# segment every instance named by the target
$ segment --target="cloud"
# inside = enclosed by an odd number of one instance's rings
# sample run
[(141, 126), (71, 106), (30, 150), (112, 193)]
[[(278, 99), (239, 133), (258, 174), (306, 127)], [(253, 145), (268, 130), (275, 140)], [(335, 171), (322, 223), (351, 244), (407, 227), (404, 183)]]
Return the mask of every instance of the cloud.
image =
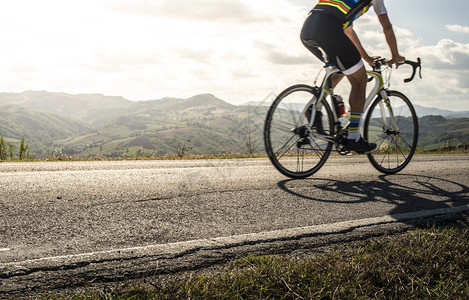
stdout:
[(314, 59), (316, 59), (312, 54), (310, 55), (296, 55), (277, 50), (274, 50), (269, 52), (266, 56), (268, 60), (269, 61), (274, 64), (285, 65), (302, 65), (307, 64), (313, 62)]
[(465, 26), (457, 25), (446, 25), (447, 29), (454, 32), (463, 33), (469, 33), (469, 27)]
[(417, 44), (413, 47), (405, 47), (403, 52), (409, 59), (413, 60), (417, 57), (421, 57), (422, 61), (422, 69), (423, 81), (417, 78), (410, 84), (405, 84), (401, 81), (410, 74), (406, 72), (411, 69), (408, 67), (401, 67), (402, 71), (396, 72), (393, 77), (393, 87), (406, 93), (417, 104), (428, 106), (443, 107), (454, 110), (467, 104), (469, 89), (468, 71), (469, 67), (469, 44), (460, 43), (449, 39), (443, 39), (434, 45), (424, 46)]
[[(369, 55), (380, 55), (384, 57), (389, 57), (391, 54), (382, 28), (377, 17), (373, 15), (366, 15), (357, 21), (354, 29)], [(411, 48), (419, 47), (421, 39), (415, 37), (413, 33), (410, 30), (394, 25), (393, 29), (395, 33), (401, 55), (406, 55), (405, 50)]]
[(232, 69), (232, 74), (233, 78), (237, 79), (246, 78), (255, 78), (260, 74), (256, 73), (256, 72), (253, 67), (249, 66), (237, 66)]
[[(393, 72), (391, 84), (393, 89), (400, 90), (410, 97), (414, 103), (426, 106), (445, 107), (451, 109), (466, 105), (469, 91), (469, 44), (446, 38), (431, 45), (423, 45), (424, 39), (410, 30), (398, 26), (394, 26), (400, 53), (412, 61), (421, 56), (422, 62), (422, 81), (418, 77), (410, 84), (404, 84), (403, 79), (409, 77), (411, 70), (409, 66), (404, 66)], [(390, 53), (384, 34), (375, 16), (365, 16), (356, 23), (355, 29), (365, 49), (371, 54), (389, 57)], [(469, 28), (457, 25), (448, 25), (447, 29), (457, 32), (466, 32)], [(348, 94), (345, 89), (336, 91), (339, 93)]]
[(465, 90), (465, 93), (466, 95), (469, 91), (469, 71), (462, 71), (460, 75), (459, 77), (458, 75), (458, 87)]
[(469, 69), (469, 44), (465, 44), (459, 43), (449, 39), (444, 39), (439, 41), (437, 45), (431, 46), (422, 47), (416, 51), (427, 60), (427, 64), (432, 68), (443, 70), (459, 70), (464, 71)]
[[(412, 60), (421, 57), (424, 62), (424, 67), (439, 70), (469, 70), (469, 44), (462, 43), (449, 39), (442, 39), (436, 45), (422, 46), (422, 38), (413, 34), (410, 30), (396, 26), (393, 27), (396, 34), (400, 54)], [(374, 55), (379, 54), (384, 56), (389, 55), (389, 47), (386, 42), (385, 37), (379, 24), (369, 22), (363, 26), (355, 28), (363, 45), (370, 55)], [(454, 25), (462, 28), (462, 26)]]
[[(172, 0), (121, 0), (107, 3), (107, 7), (114, 11), (127, 14), (133, 14), (144, 15), (152, 17), (160, 17), (172, 19), (179, 19), (211, 22), (226, 21), (240, 23), (249, 23), (268, 22), (273, 21), (275, 14), (268, 13), (269, 10), (263, 9), (261, 5), (245, 0), (180, 0), (176, 1)], [(275, 1), (286, 4), (281, 1)]]
[[(169, 96), (188, 97), (198, 93), (213, 93), (222, 99), (241, 103), (248, 99), (263, 99), (272, 91), (277, 93), (288, 86), (298, 83), (312, 84), (322, 65), (300, 42), (299, 34), (312, 2), (306, 8), (293, 4), (301, 1), (279, 0), (94, 0), (71, 1), (55, 0), (33, 1), (9, 1), (3, 9), (4, 17), (0, 19), (1, 42), (0, 74), (5, 80), (0, 83), (0, 90), (21, 91), (29, 89), (40, 89), (78, 93), (95, 92), (123, 96), (130, 99), (151, 99)], [(393, 73), (393, 87), (404, 92), (438, 104), (442, 96), (449, 101), (463, 101), (468, 92), (469, 45), (452, 40), (446, 39), (432, 45), (422, 46), (423, 39), (406, 29), (394, 25), (401, 53), (411, 59), (422, 58), (424, 80), (416, 80), (407, 86), (401, 82), (409, 75), (407, 67)], [(376, 16), (368, 15), (358, 20), (355, 28), (369, 54), (389, 56), (389, 49)], [(447, 25), (448, 31), (467, 32), (467, 26)]]
[(85, 54), (80, 62), (81, 66), (76, 64), (75, 68), (82, 67), (90, 68), (96, 71), (110, 73), (149, 67), (149, 66), (154, 67), (163, 62), (163, 57), (149, 51), (141, 49), (99, 49), (87, 54)]
[(268, 63), (274, 65), (300, 65), (304, 65), (313, 62), (317, 59), (302, 45), (300, 40), (297, 35), (297, 34), (289, 36), (284, 33), (282, 34), (278, 34), (277, 39), (283, 43), (272, 43), (270, 39), (260, 39), (253, 42), (253, 46), (256, 50), (260, 58), (258, 63)]
[(175, 54), (178, 58), (183, 59), (185, 59), (200, 63), (202, 64), (206, 64), (211, 63), (209, 62), (213, 60), (215, 53), (214, 55), (214, 50), (208, 48), (202, 49), (204, 48), (184, 47), (179, 47), (181, 48), (177, 48), (173, 49), (173, 54)]

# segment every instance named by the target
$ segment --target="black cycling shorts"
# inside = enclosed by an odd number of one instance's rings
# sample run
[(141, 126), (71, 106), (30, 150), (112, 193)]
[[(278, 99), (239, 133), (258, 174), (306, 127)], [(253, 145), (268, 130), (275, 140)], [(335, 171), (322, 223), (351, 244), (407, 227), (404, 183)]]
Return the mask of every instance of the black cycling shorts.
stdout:
[[(359, 51), (345, 33), (343, 27), (344, 24), (334, 16), (329, 14), (312, 12), (306, 20), (301, 31), (301, 41), (310, 51), (322, 61), (337, 67), (346, 75), (350, 75), (356, 72), (364, 66)], [(325, 58), (320, 48), (328, 55)]]

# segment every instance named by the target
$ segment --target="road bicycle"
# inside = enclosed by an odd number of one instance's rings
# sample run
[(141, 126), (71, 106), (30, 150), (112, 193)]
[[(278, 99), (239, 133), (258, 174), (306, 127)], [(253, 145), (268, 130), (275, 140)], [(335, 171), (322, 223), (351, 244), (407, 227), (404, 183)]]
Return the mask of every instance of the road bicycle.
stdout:
[[(320, 73), (325, 69), (325, 75), (320, 85), (316, 86), (317, 78), (313, 86), (302, 84), (291, 86), (278, 95), (268, 111), (264, 127), (264, 141), (267, 154), (274, 166), (283, 174), (291, 178), (306, 178), (317, 172), (324, 164), (333, 151), (343, 155), (351, 154), (344, 145), (346, 141), (348, 121), (341, 110), (340, 103), (333, 90), (333, 77), (341, 75), (341, 71), (334, 67), (326, 65)], [(386, 63), (386, 59), (382, 58), (375, 61), (375, 67), (367, 72), (370, 82), (374, 80), (375, 84), (366, 100), (364, 112), (360, 125), (360, 131), (366, 140), (377, 145), (376, 149), (366, 154), (374, 167), (381, 172), (387, 174), (394, 174), (404, 169), (411, 160), (416, 149), (418, 140), (418, 119), (414, 108), (411, 102), (403, 93), (389, 89), (392, 70)], [(421, 61), (419, 57), (417, 62), (406, 60), (405, 64), (412, 66), (413, 70), (411, 77), (403, 81), (407, 83), (413, 80), (418, 68), (421, 79)], [(388, 73), (387, 79), (383, 74), (384, 70)]]

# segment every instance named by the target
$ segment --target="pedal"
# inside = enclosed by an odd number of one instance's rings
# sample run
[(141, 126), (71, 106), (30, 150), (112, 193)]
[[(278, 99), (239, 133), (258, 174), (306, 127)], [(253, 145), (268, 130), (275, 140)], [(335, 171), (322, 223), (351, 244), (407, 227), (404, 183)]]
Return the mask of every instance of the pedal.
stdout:
[(336, 135), (335, 138), (336, 145), (336, 149), (338, 153), (345, 156), (350, 154), (350, 151), (346, 149), (346, 148), (344, 145), (346, 141), (347, 133), (348, 132), (344, 130), (340, 130), (342, 131)]
[(352, 154), (348, 151), (345, 147), (346, 146), (340, 145), (336, 145), (336, 150), (337, 148), (338, 153), (344, 156)]

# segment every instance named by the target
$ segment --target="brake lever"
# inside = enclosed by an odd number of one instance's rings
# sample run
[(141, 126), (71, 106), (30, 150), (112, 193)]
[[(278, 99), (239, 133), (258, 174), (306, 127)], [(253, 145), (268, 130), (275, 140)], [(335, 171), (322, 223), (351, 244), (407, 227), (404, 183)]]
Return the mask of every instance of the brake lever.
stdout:
[(418, 60), (419, 68), (419, 76), (421, 80), (422, 78), (422, 73), (421, 60), (419, 56)]
[(421, 69), (421, 59), (419, 58), (418, 57), (417, 62), (409, 61), (410, 60), (405, 60), (405, 64), (408, 64), (412, 66), (413, 67), (413, 71), (411, 77), (404, 80), (405, 83), (409, 83), (410, 82), (414, 79), (416, 72), (417, 68), (419, 68), (419, 77), (422, 78)]

